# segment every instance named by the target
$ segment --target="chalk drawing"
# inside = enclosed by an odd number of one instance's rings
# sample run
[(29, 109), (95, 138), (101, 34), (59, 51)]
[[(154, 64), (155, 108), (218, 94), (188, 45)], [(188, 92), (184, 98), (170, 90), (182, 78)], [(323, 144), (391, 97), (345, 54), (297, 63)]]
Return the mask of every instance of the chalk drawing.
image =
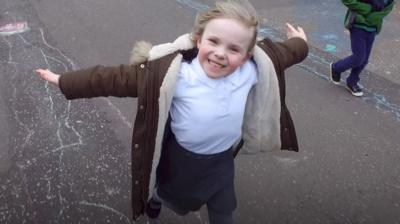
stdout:
[(0, 27), (0, 36), (8, 36), (16, 34), (25, 32), (29, 30), (29, 28), (27, 22), (14, 22), (16, 23), (11, 23), (4, 25)]
[(323, 35), (322, 38), (326, 40), (338, 40), (339, 39), (337, 35), (333, 34), (325, 34), (327, 35)]
[(332, 52), (330, 53), (335, 52), (336, 52), (336, 46), (331, 44), (326, 44), (324, 50), (324, 51), (328, 52)]
[(196, 10), (197, 11), (203, 11), (209, 9), (209, 6), (201, 3), (195, 2), (197, 1), (185, 0), (176, 0), (177, 2), (182, 4), (186, 6)]
[[(200, 11), (204, 11), (210, 8), (208, 5), (204, 4), (191, 0), (175, 0), (179, 3), (185, 6), (195, 10), (198, 12)], [(259, 26), (259, 36), (264, 37), (268, 36), (274, 40), (278, 41), (282, 41), (278, 32), (268, 27), (261, 26), (260, 28)]]

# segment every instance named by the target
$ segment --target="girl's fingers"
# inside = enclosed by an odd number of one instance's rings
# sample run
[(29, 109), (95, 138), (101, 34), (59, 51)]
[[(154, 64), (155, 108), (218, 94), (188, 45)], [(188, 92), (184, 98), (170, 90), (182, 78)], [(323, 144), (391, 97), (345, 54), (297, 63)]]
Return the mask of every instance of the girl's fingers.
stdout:
[(286, 24), (288, 31), (298, 33), (304, 33), (304, 31), (302, 27), (298, 26), (296, 27), (298, 28), (293, 27), (290, 23), (286, 23)]
[(296, 30), (295, 29), (290, 23), (286, 23), (287, 29), (290, 31)]
[(42, 74), (46, 72), (46, 70), (41, 69), (37, 69), (36, 71), (37, 73)]
[(38, 75), (42, 75), (43, 70), (39, 69), (37, 69), (36, 72)]
[(298, 27), (299, 31), (299, 33), (300, 37), (304, 39), (306, 41), (307, 41), (307, 37), (302, 27)]
[(48, 77), (52, 74), (48, 69), (44, 70), (45, 69), (37, 69), (36, 71), (39, 76), (44, 79), (48, 80)]
[(298, 26), (298, 30), (299, 32), (304, 34), (304, 31), (302, 27)]

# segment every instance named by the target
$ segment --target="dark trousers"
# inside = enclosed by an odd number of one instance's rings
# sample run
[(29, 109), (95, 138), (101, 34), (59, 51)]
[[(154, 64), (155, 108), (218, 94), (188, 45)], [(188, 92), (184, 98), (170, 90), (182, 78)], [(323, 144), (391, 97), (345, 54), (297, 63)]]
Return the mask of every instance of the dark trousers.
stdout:
[(341, 73), (351, 68), (351, 72), (346, 81), (350, 85), (354, 85), (358, 83), (360, 79), (359, 76), (362, 71), (368, 63), (368, 61), (375, 38), (376, 32), (370, 32), (354, 27), (350, 29), (350, 34), (352, 55), (338, 61), (333, 64), (333, 70), (338, 73)]
[(210, 224), (233, 224), (233, 212), (236, 207), (236, 200), (234, 186), (234, 165), (232, 148), (220, 153), (209, 155), (204, 155), (191, 152), (180, 146), (172, 132), (166, 131), (170, 132), (165, 137), (161, 156), (157, 172), (157, 188), (152, 198), (160, 202), (164, 205), (179, 214), (184, 215), (190, 211), (198, 211), (202, 205), (207, 205)]

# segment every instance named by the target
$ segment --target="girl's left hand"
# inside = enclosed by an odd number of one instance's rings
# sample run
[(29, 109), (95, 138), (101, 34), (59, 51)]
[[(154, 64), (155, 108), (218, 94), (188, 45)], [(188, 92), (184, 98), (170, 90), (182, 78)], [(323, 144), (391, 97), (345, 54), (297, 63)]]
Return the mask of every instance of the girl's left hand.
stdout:
[(292, 26), (291, 24), (287, 23), (286, 22), (286, 26), (287, 38), (289, 39), (294, 37), (298, 37), (304, 39), (306, 42), (307, 40), (307, 38), (305, 33), (302, 27), (298, 26), (297, 29)]

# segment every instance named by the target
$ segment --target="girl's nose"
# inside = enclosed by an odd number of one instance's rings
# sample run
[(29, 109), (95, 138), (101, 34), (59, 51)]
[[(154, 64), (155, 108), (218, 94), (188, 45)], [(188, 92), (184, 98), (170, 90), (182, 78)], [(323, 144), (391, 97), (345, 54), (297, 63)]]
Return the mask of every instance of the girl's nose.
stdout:
[(224, 57), (225, 51), (223, 47), (217, 47), (215, 50), (215, 56), (216, 56), (220, 58)]

